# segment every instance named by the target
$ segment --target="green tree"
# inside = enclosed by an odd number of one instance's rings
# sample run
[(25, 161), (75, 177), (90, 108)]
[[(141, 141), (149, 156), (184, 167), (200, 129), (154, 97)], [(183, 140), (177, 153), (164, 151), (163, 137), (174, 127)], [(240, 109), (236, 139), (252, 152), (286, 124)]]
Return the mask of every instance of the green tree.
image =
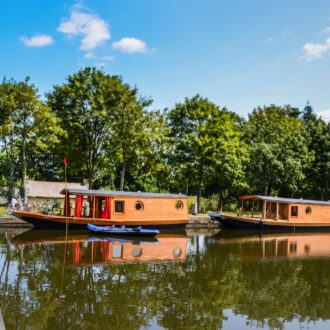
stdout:
[(55, 145), (58, 141), (58, 136), (62, 132), (59, 125), (59, 121), (48, 107), (39, 99), (35, 86), (29, 82), (29, 77), (23, 81), (19, 82), (4, 79), (0, 85), (0, 135), (2, 142), (2, 146), (8, 158), (10, 172), (9, 175), (9, 197), (11, 197), (13, 185), (15, 178), (15, 165), (19, 164), (18, 172), (20, 177), (22, 194), (25, 203), (27, 199), (27, 194), (25, 186), (28, 173), (32, 173), (35, 166), (32, 159), (35, 159), (48, 149), (50, 145)]
[(144, 114), (144, 123), (143, 127), (144, 131), (142, 142), (143, 142), (135, 152), (135, 158), (130, 163), (127, 181), (129, 188), (133, 190), (137, 190), (155, 192), (166, 192), (170, 190), (173, 176), (171, 176), (170, 167), (167, 160), (167, 156), (170, 146), (168, 134), (169, 129), (166, 123), (166, 119), (163, 113), (159, 111), (150, 111)]
[(120, 89), (120, 97), (116, 106), (115, 106), (111, 115), (111, 139), (108, 140), (107, 147), (107, 153), (109, 157), (114, 159), (116, 167), (119, 171), (119, 190), (124, 191), (125, 177), (129, 168), (137, 164), (148, 150), (150, 144), (148, 132), (149, 125), (151, 118), (146, 110), (152, 101), (138, 96), (138, 92), (137, 88), (131, 88), (127, 85), (122, 85)]
[(209, 176), (208, 184), (214, 188), (213, 192), (218, 194), (219, 198), (219, 203), (218, 207), (221, 211), (226, 202), (231, 202), (237, 199), (247, 187), (247, 183), (245, 178), (246, 174), (246, 166), (248, 162), (248, 151), (247, 146), (243, 140), (243, 133), (242, 125), (244, 124), (237, 114), (225, 111), (223, 112), (219, 112), (219, 116), (214, 119), (214, 133), (215, 153), (212, 159), (211, 172)]
[(290, 107), (280, 107), (272, 105), (267, 107), (260, 107), (254, 110), (249, 116), (245, 129), (245, 135), (246, 143), (249, 144), (250, 161), (249, 166), (249, 180), (253, 190), (266, 195), (273, 193), (279, 193), (285, 195), (290, 195), (301, 190), (305, 177), (305, 170), (311, 163), (313, 156), (308, 150), (308, 146), (309, 140), (302, 121), (294, 115)]
[[(224, 189), (223, 185), (231, 170), (235, 168), (236, 163), (230, 164), (230, 160), (239, 161), (238, 157), (239, 153), (236, 149), (236, 145), (234, 151), (230, 149), (234, 144), (239, 145), (240, 136), (238, 123), (240, 118), (226, 109), (222, 109), (205, 98), (198, 95), (190, 99), (186, 98), (184, 103), (179, 103), (171, 110), (167, 113), (168, 123), (170, 130), (170, 136), (172, 140), (172, 147), (170, 151), (170, 157), (182, 181), (187, 183), (190, 176), (197, 187), (197, 204), (200, 205), (203, 186), (207, 180), (213, 179), (218, 175), (219, 190)], [(220, 174), (216, 172), (220, 170)], [(232, 156), (236, 153), (235, 157)]]
[(303, 111), (302, 116), (306, 130), (310, 136), (308, 147), (309, 152), (315, 156), (311, 166), (306, 169), (307, 190), (309, 190), (309, 194), (314, 198), (318, 198), (324, 201), (324, 198), (328, 199), (329, 195), (330, 173), (330, 125), (326, 123), (322, 119), (317, 117), (311, 105), (308, 102)]
[(79, 178), (87, 178), (90, 188), (98, 186), (113, 186), (114, 178), (113, 172), (120, 166), (120, 178), (119, 189), (123, 189), (126, 170), (129, 162), (133, 160), (144, 133), (143, 127), (144, 109), (151, 101), (138, 98), (138, 90), (123, 83), (120, 77), (106, 74), (102, 71), (94, 68), (84, 68), (67, 78), (67, 82), (60, 86), (55, 86), (53, 92), (48, 94), (48, 103), (62, 120), (62, 125), (66, 132), (66, 136), (62, 143), (63, 147), (61, 157), (65, 155), (69, 156), (70, 175)]

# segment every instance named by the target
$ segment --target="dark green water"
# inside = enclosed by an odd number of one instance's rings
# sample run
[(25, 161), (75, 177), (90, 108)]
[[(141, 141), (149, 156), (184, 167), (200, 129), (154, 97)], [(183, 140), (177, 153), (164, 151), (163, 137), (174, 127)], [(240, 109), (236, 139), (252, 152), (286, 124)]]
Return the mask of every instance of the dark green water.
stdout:
[(60, 233), (33, 230), (19, 235), (15, 232), (0, 232), (0, 304), (6, 329), (243, 329), (260, 328), (283, 329), (330, 329), (330, 234), (267, 235), (262, 237), (241, 232), (221, 232), (214, 235), (206, 232), (163, 234), (156, 240), (127, 242), (94, 240), (86, 233), (71, 233), (66, 237)]

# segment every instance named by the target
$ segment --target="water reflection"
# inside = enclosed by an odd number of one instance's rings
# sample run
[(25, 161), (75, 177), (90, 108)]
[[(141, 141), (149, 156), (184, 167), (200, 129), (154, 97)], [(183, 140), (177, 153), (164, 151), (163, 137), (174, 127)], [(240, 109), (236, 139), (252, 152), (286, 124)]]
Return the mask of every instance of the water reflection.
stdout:
[(310, 328), (314, 326), (329, 326), (330, 312), (328, 307), (330, 303), (330, 238), (329, 234), (259, 235), (241, 232), (230, 232), (210, 233), (204, 232), (174, 233), (157, 236), (155, 240), (123, 240), (91, 236), (83, 232), (70, 232), (67, 237), (55, 232), (31, 231), (20, 234), (0, 234), (0, 302), (7, 329), (70, 329), (76, 327), (83, 329), (95, 329), (103, 327), (111, 329), (142, 329), (149, 328), (182, 329), (214, 329), (266, 327), (276, 329), (295, 327)]
[[(219, 244), (223, 245), (230, 244), (238, 244), (241, 248), (241, 255), (243, 259), (252, 260), (275, 258), (297, 258), (320, 257), (330, 257), (330, 233), (279, 233), (275, 234), (269, 233), (256, 235), (256, 233), (243, 232), (241, 236), (233, 237), (233, 231), (222, 231), (218, 236), (219, 240)], [(259, 246), (255, 249), (250, 248), (254, 246)]]
[(147, 262), (177, 260), (184, 260), (186, 257), (187, 235), (177, 234), (163, 234), (157, 235), (157, 238), (151, 237), (134, 238), (134, 237), (103, 236), (91, 235), (83, 231), (71, 231), (66, 234), (62, 231), (30, 230), (12, 238), (12, 242), (17, 246), (23, 249), (30, 246), (34, 247), (44, 245), (50, 246), (56, 244), (60, 245), (59, 249), (63, 251), (63, 259), (65, 264), (86, 265), (92, 265), (102, 263)]

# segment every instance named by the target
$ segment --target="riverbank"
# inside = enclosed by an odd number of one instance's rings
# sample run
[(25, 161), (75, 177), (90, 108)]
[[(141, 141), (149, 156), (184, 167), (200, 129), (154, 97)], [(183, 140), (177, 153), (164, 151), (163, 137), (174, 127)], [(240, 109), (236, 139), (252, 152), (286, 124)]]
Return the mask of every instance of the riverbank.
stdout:
[[(189, 218), (189, 222), (187, 226), (187, 229), (202, 228), (219, 228), (219, 222), (214, 221), (210, 219), (211, 218), (207, 215), (190, 215)], [(13, 217), (0, 217), (0, 227), (11, 228), (31, 228), (34, 226), (20, 219)]]

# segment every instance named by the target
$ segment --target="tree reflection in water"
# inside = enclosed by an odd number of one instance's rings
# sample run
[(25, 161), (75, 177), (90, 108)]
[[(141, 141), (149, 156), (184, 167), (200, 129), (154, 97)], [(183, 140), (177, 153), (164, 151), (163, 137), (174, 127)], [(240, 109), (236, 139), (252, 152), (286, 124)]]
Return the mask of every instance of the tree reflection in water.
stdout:
[[(280, 329), (285, 326), (285, 322), (295, 319), (303, 322), (329, 319), (330, 266), (328, 257), (312, 257), (289, 258), (276, 250), (280, 257), (267, 258), (264, 239), (227, 241), (224, 236), (212, 237), (193, 237), (177, 236), (177, 245), (155, 245), (149, 244), (131, 245), (131, 255), (134, 247), (142, 248), (142, 257), (145, 247), (149, 246), (150, 253), (155, 253), (159, 247), (160, 254), (152, 258), (141, 260), (115, 260), (111, 257), (112, 243), (96, 242), (87, 243), (85, 239), (73, 239), (64, 243), (50, 244), (34, 243), (25, 245), (21, 244), (13, 248), (6, 241), (3, 234), (0, 238), (1, 282), (1, 307), (7, 329), (69, 329), (77, 327), (84, 329), (102, 328), (125, 329), (138, 329), (146, 327), (156, 321), (158, 325), (167, 329), (214, 329), (221, 328), (226, 317), (226, 310), (230, 309), (235, 314), (245, 315), (251, 327), (259, 326)], [(170, 249), (179, 244), (180, 247), (188, 245), (188, 253), (179, 258), (167, 254), (166, 246)], [(306, 253), (313, 253), (313, 243), (309, 249)], [(122, 256), (126, 255), (123, 249)], [(297, 248), (299, 252), (299, 239)]]

